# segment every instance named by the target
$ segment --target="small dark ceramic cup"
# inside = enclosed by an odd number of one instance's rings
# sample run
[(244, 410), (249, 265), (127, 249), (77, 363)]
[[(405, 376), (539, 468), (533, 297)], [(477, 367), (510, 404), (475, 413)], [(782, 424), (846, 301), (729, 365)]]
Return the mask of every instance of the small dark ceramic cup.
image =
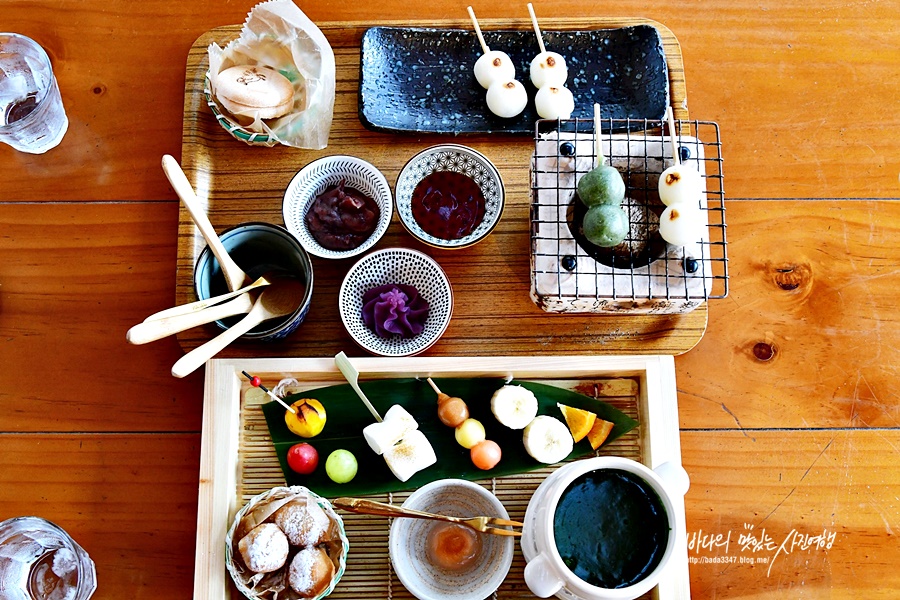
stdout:
[[(238, 225), (222, 233), (220, 239), (231, 257), (248, 275), (251, 280), (267, 274), (300, 280), (304, 286), (303, 296), (294, 312), (287, 317), (265, 321), (243, 336), (248, 339), (270, 341), (284, 338), (297, 329), (308, 313), (313, 289), (313, 270), (309, 256), (296, 239), (284, 228), (267, 223), (251, 222)], [(194, 272), (195, 291), (199, 299), (205, 299), (229, 292), (219, 264), (209, 248), (205, 247), (199, 256)], [(243, 314), (215, 322), (225, 330), (239, 321)]]

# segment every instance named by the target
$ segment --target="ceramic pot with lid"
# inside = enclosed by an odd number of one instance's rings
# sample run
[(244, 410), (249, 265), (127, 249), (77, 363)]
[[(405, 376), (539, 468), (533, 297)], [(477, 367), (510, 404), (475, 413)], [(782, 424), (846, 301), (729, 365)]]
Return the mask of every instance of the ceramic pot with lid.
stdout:
[[(677, 545), (686, 543), (686, 533), (683, 521), (676, 519), (672, 498), (683, 496), (689, 487), (688, 475), (679, 464), (665, 463), (652, 470), (638, 462), (619, 457), (597, 457), (567, 464), (550, 475), (536, 490), (527, 507), (521, 544), (527, 563), (524, 573), (525, 580), (532, 593), (541, 598), (553, 596), (567, 600), (632, 600), (644, 594), (655, 586), (664, 572)], [(632, 582), (622, 587), (602, 587), (589, 583), (577, 575), (565, 562), (558, 547), (554, 522), (561, 499), (570, 488), (595, 472), (620, 472), (624, 479), (637, 482), (647, 491), (648, 497), (656, 497), (663, 510), (659, 512), (663, 528), (669, 527), (664, 546), (659, 546), (656, 566)], [(590, 535), (602, 535), (601, 529), (581, 528), (591, 531)], [(615, 505), (607, 505), (603, 510), (616, 511)]]

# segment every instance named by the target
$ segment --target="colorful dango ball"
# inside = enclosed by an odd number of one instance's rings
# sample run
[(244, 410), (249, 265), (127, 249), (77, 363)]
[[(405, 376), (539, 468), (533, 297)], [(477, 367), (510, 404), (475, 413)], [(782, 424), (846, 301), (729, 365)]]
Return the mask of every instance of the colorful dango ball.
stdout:
[(520, 114), (526, 106), (528, 101), (528, 96), (524, 86), (519, 81), (512, 79), (507, 80), (499, 80), (492, 83), (488, 89), (486, 96), (487, 105), (490, 111), (501, 118), (511, 118)]
[(545, 119), (568, 119), (571, 115), (575, 107), (574, 98), (570, 90), (562, 85), (558, 86), (546, 85), (539, 89), (535, 97), (535, 105), (538, 115)]
[(357, 459), (349, 450), (339, 449), (332, 452), (326, 460), (325, 468), (327, 476), (336, 483), (341, 484), (349, 482), (356, 476), (358, 469)]
[(311, 445), (307, 443), (294, 444), (288, 451), (286, 458), (290, 469), (299, 474), (306, 475), (313, 473), (317, 468), (319, 461), (319, 456), (317, 450)]
[(667, 206), (678, 203), (697, 202), (703, 194), (703, 182), (702, 177), (696, 169), (684, 163), (671, 166), (662, 172), (659, 179), (659, 198)]
[(515, 68), (509, 56), (505, 53), (501, 51), (492, 50), (483, 54), (476, 62), (474, 68), (474, 73), (478, 82), (483, 88), (488, 89), (495, 81), (507, 81), (515, 79)]
[(466, 449), (470, 449), (486, 439), (485, 429), (481, 422), (472, 418), (468, 418), (460, 425), (455, 430), (455, 440)]
[(621, 175), (616, 168), (609, 165), (600, 165), (587, 173), (578, 181), (577, 188), (578, 194), (581, 200), (586, 206), (591, 207), (605, 204), (618, 206), (625, 197), (626, 187)]
[(530, 65), (530, 77), (533, 84), (538, 90), (548, 85), (555, 86), (563, 86), (567, 79), (567, 68), (565, 59), (559, 54), (554, 52), (544, 51), (535, 56)]
[(630, 228), (627, 215), (618, 205), (608, 204), (599, 204), (590, 208), (585, 215), (583, 222), (583, 232), (588, 241), (597, 246), (604, 247), (612, 247), (621, 243), (626, 237)]
[(470, 457), (474, 466), (482, 470), (490, 470), (499, 463), (502, 455), (501, 447), (494, 441), (485, 439), (472, 447), (470, 450)]
[(677, 203), (669, 206), (664, 210), (659, 220), (659, 232), (664, 240), (676, 246), (683, 246), (701, 241), (704, 224), (704, 217), (700, 208), (691, 203)]

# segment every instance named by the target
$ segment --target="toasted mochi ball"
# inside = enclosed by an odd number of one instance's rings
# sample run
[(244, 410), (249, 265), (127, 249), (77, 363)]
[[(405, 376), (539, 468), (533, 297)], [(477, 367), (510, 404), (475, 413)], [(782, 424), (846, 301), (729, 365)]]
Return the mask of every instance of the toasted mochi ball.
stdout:
[(292, 589), (303, 597), (310, 598), (319, 595), (330, 583), (334, 575), (334, 564), (323, 549), (308, 546), (295, 555), (289, 567), (288, 582)]
[(291, 545), (302, 547), (317, 545), (323, 541), (330, 525), (330, 519), (321, 507), (311, 499), (307, 501), (300, 500), (289, 502), (278, 510), (274, 516), (274, 522), (285, 534)]
[(245, 564), (252, 571), (258, 573), (266, 573), (274, 571), (280, 568), (285, 564), (289, 550), (288, 539), (276, 524), (264, 523), (253, 529), (239, 541), (238, 547)]

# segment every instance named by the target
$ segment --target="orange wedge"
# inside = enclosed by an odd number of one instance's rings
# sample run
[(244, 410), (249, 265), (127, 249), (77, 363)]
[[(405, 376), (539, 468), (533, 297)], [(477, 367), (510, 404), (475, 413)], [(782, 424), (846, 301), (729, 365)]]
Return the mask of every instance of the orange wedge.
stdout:
[(576, 443), (588, 435), (597, 418), (596, 414), (589, 411), (557, 403), (562, 413)]
[(598, 418), (594, 421), (591, 429), (587, 434), (588, 439), (593, 449), (595, 450), (599, 448), (607, 438), (614, 426), (614, 423)]

